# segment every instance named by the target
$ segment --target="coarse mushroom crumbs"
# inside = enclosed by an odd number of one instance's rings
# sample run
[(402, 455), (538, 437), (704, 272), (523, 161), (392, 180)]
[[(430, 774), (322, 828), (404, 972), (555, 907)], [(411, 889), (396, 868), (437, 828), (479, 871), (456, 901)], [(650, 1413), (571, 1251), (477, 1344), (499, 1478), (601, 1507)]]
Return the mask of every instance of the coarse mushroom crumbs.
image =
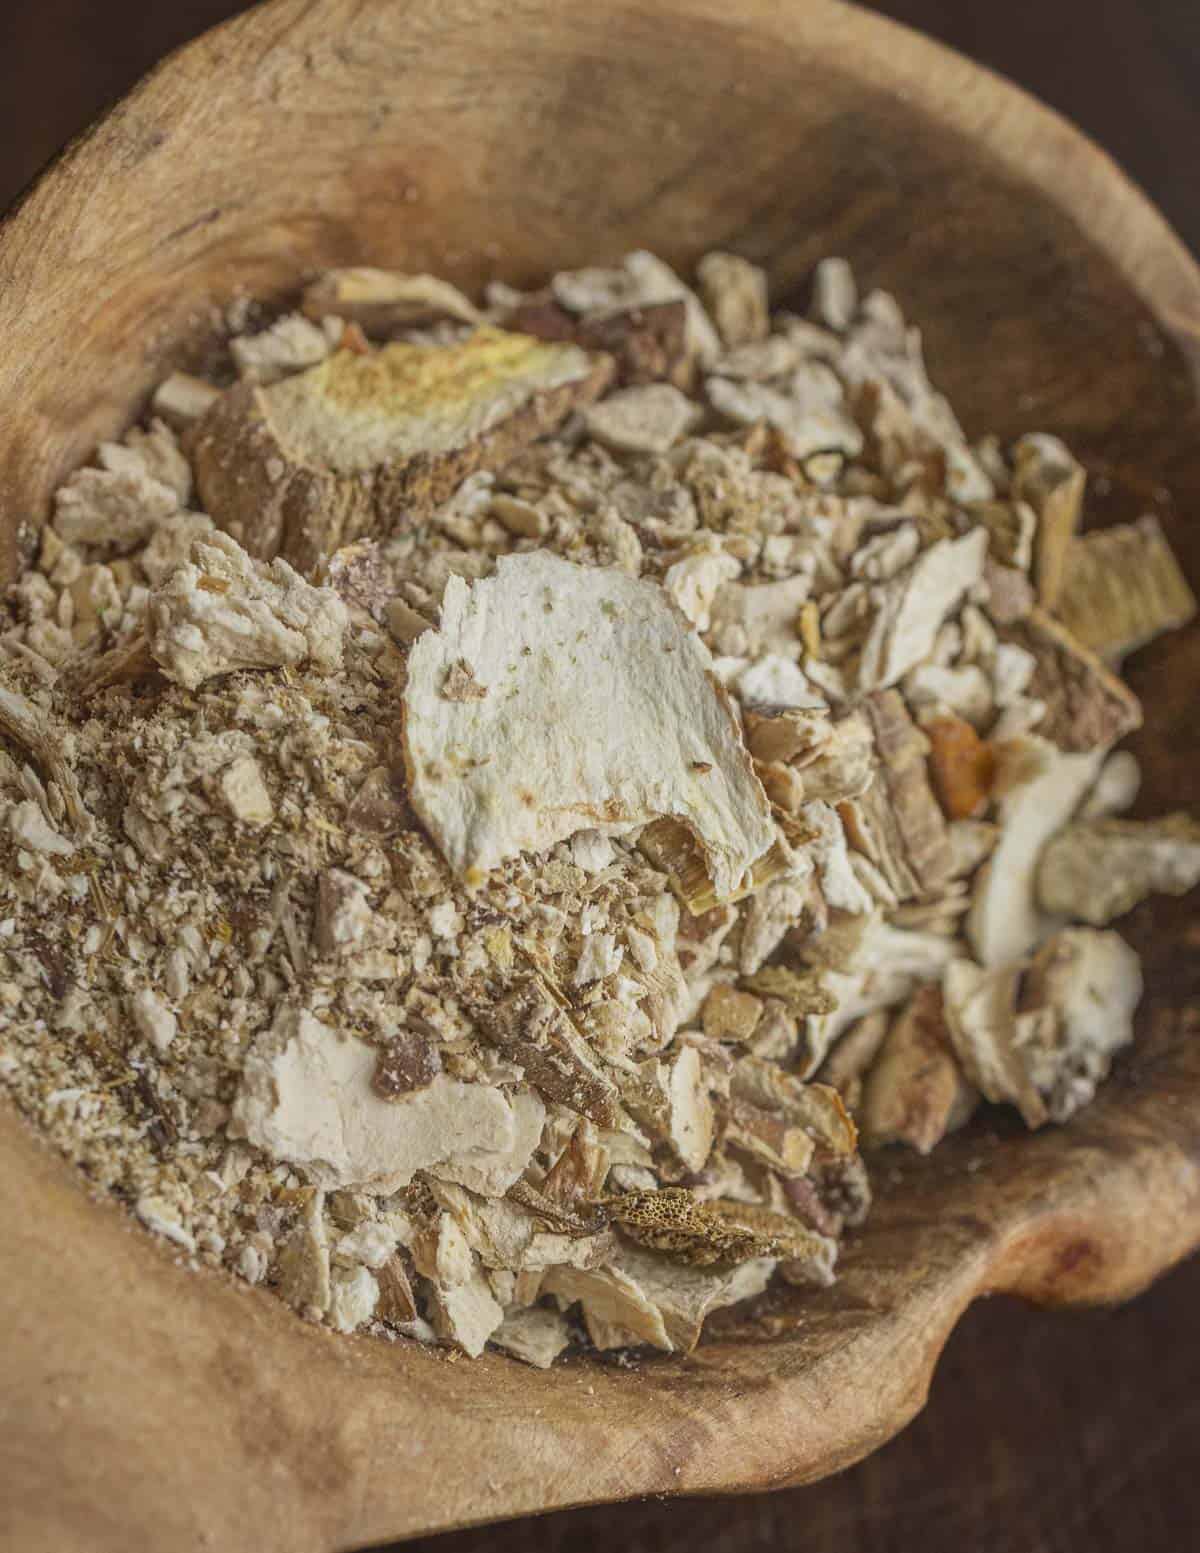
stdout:
[(1184, 892), (1200, 881), (1200, 826), (1186, 816), (1134, 821), (1137, 762), (1112, 747), (1142, 716), (1112, 665), (1196, 607), (1157, 521), (1081, 537), (1087, 473), (1055, 436), (971, 445), (891, 296), (860, 293), (844, 260), (819, 266), (811, 320), (768, 310), (766, 274), (736, 254), (703, 258), (694, 290), (650, 253), (521, 292), (495, 285), (482, 306), (434, 276), (333, 270), (307, 288), (300, 311), (231, 339), (219, 382), (175, 374), (153, 395), (153, 417), (64, 483), (34, 564), (7, 590), (0, 675), (0, 1088), (89, 1177), (189, 1260), (268, 1287), (310, 1321), (548, 1365), (572, 1345), (690, 1351), (709, 1312), (757, 1296), (775, 1275), (800, 1288), (834, 1280), (839, 1239), (870, 1205), (859, 1141), (928, 1151), (986, 1101), (1015, 1105), (1031, 1127), (1064, 1120), (1089, 1100), (1131, 1032), (1142, 981), (1137, 957), (1107, 925), (1153, 891)]

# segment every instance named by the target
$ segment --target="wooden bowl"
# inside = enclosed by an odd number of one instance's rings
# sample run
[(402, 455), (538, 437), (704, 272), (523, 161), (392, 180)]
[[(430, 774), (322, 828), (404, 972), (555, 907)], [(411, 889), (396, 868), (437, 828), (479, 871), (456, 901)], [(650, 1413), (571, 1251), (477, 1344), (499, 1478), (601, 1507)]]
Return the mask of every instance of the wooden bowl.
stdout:
[[(933, 370), (973, 430), (1051, 429), (1065, 436), (1094, 469), (1103, 518), (1158, 509), (1195, 580), (1199, 574), (1200, 432), (1196, 376), (1200, 273), (1161, 219), (1106, 158), (1058, 118), (982, 70), (888, 22), (827, 0), (524, 0), (516, 8), (453, 0), (273, 0), (177, 53), (59, 161), (11, 216), (0, 240), (0, 479), (5, 569), (26, 555), (56, 481), (137, 413), (156, 378), (205, 349), (216, 307), (241, 292), (281, 298), (313, 267), (369, 261), (439, 271), (470, 287), (495, 274), (519, 283), (644, 245), (683, 265), (716, 244), (765, 264), (784, 299), (824, 253), (848, 253), (866, 282), (893, 288), (926, 330)], [(1032, 1137), (991, 1116), (925, 1161), (890, 1153), (875, 1171), (881, 1201), (830, 1293), (777, 1295), (753, 1320), (729, 1321), (691, 1357), (618, 1366), (580, 1357), (543, 1374), (496, 1356), (472, 1364), (411, 1346), (338, 1337), (303, 1325), (269, 1295), (186, 1270), (112, 1207), (95, 1203), (11, 1111), (0, 1116), (0, 1530), (21, 1553), (212, 1549), (315, 1553), (556, 1507), (635, 1496), (757, 1489), (809, 1480), (849, 1464), (894, 1434), (922, 1404), (935, 1358), (968, 1301), (999, 1289), (1058, 1304), (1128, 1298), (1200, 1241), (1200, 1047), (1188, 1014), (1197, 992), (1197, 928), (1185, 905), (1139, 912), (1128, 926), (1148, 965), (1142, 1040), (1094, 1105), (1069, 1126)], [(1148, 808), (1196, 804), (1200, 631), (1143, 652), (1132, 676), (1150, 715), (1140, 741)]]

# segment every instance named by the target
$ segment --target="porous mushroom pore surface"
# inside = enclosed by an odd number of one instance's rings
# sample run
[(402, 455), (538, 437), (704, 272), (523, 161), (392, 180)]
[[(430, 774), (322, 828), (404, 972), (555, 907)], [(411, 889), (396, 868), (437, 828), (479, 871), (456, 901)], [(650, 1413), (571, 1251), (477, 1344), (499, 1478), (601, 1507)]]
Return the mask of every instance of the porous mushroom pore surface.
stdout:
[(885, 1145), (928, 1152), (985, 1104), (1013, 1105), (1031, 1128), (1063, 1122), (1089, 1101), (1133, 1031), (1141, 967), (1112, 924), (1152, 892), (1183, 893), (1200, 880), (1200, 827), (1187, 815), (1131, 820), (1138, 765), (1118, 744), (1142, 716), (1118, 669), (1125, 655), (1191, 618), (1196, 604), (1157, 520), (1086, 532), (1087, 473), (1055, 435), (972, 441), (927, 375), (918, 335), (887, 293), (860, 294), (843, 260), (818, 267), (808, 316), (770, 309), (766, 275), (738, 254), (706, 255), (692, 284), (638, 251), (523, 294), (499, 283), (472, 299), (438, 277), (364, 268), (325, 273), (279, 318), (243, 303), (229, 316), (225, 368), (161, 383), (147, 419), (65, 482), (29, 567), (7, 593), (0, 648), (0, 1086), (59, 1148), (184, 1258), (269, 1287), (309, 1321), (548, 1365), (573, 1346), (690, 1351), (711, 1311), (758, 1297), (777, 1278), (802, 1289), (834, 1280), (840, 1236), (868, 1213), (870, 1160)]

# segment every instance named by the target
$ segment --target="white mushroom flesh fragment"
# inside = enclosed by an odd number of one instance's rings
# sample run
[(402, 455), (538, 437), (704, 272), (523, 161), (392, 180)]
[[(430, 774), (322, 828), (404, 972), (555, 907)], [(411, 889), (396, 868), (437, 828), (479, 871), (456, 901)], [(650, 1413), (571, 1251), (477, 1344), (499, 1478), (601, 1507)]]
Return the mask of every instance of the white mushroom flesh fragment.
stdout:
[(989, 1101), (1015, 1104), (1030, 1128), (1042, 1126), (1048, 1117), (1044, 1101), (1028, 1070), (1017, 1040), (1016, 999), (1023, 969), (1018, 965), (987, 970), (967, 960), (957, 960), (947, 967), (942, 984), (946, 1030), (967, 1077)]
[(698, 632), (707, 632), (711, 622), (712, 602), (722, 585), (737, 578), (741, 571), (741, 563), (733, 556), (718, 548), (705, 547), (696, 550), (672, 564), (663, 577), (663, 587)]
[(764, 383), (734, 381), (717, 377), (709, 378), (706, 391), (713, 408), (735, 424), (754, 425), (762, 421), (775, 428), (788, 452), (801, 462), (819, 453), (837, 452), (853, 458), (862, 450), (862, 433), (843, 405), (843, 391), (835, 375), (819, 363), (795, 372), (787, 393)]
[(1132, 807), (1136, 800), (1141, 786), (1141, 770), (1137, 759), (1129, 750), (1118, 750), (1109, 757), (1102, 767), (1093, 788), (1080, 810), (1080, 818), (1085, 820), (1105, 818), (1123, 813)]
[(985, 529), (975, 528), (957, 540), (940, 540), (928, 548), (908, 569), (885, 583), (862, 655), (857, 682), (862, 690), (891, 686), (931, 655), (938, 630), (971, 588), (981, 580), (989, 540)]
[(697, 421), (697, 406), (670, 383), (632, 387), (610, 395), (583, 411), (583, 424), (590, 437), (616, 452), (629, 453), (664, 453)]
[(1037, 736), (1026, 736), (998, 748), (995, 790), (998, 800), (999, 841), (977, 877), (965, 931), (977, 958), (984, 967), (998, 967), (1023, 958), (1045, 935), (1047, 924), (1038, 909), (1036, 884), (1039, 860), (1044, 846), (1071, 818), (1094, 781), (1103, 757), (1102, 751), (1067, 755)]
[(151, 653), (166, 676), (191, 690), (215, 675), (247, 668), (267, 668), (310, 661), (331, 670), (341, 663), (343, 637), (348, 620), (346, 607), (331, 589), (311, 587), (280, 557), (268, 565), (254, 562), (230, 536), (215, 532), (193, 542), (192, 559), (176, 568), (152, 595), (147, 612), (147, 634)]
[(566, 1302), (581, 1301), (591, 1340), (600, 1348), (649, 1345), (666, 1351), (688, 1353), (694, 1348), (708, 1312), (747, 1299), (765, 1288), (775, 1263), (759, 1258), (721, 1271), (683, 1265), (632, 1247), (624, 1247), (607, 1267), (591, 1270), (556, 1267), (548, 1272), (543, 1287)]
[(1179, 813), (1152, 821), (1109, 819), (1084, 820), (1063, 829), (1042, 851), (1037, 874), (1037, 901), (1046, 912), (1100, 927), (1127, 913), (1152, 894), (1182, 895), (1200, 883), (1200, 825), (1188, 815)]
[(1139, 957), (1117, 934), (1081, 928), (1066, 930), (1048, 942), (1032, 963), (1024, 985), (1017, 1028), (1022, 1057), (1054, 1120), (1062, 1123), (1093, 1098), (1098, 1083), (1107, 1075), (1114, 1054), (1134, 1039), (1134, 1015), (1144, 990)]
[[(417, 1171), (456, 1163), (484, 1163), (490, 1155), (508, 1155), (513, 1146), (517, 1115), (510, 1100), (498, 1089), (439, 1076), (429, 1086), (397, 1101), (380, 1099), (371, 1085), (378, 1052), (357, 1038), (342, 1035), (305, 1010), (286, 1004), (247, 1058), (240, 1090), (234, 1105), (230, 1131), (286, 1161), (303, 1167), (313, 1180), (329, 1188), (354, 1186), (373, 1193), (390, 1194), (407, 1185)], [(528, 1161), (517, 1161), (514, 1180)]]
[[(621, 833), (663, 816), (681, 821), (696, 838), (719, 896), (736, 893), (751, 868), (776, 840), (769, 805), (750, 763), (729, 705), (713, 680), (710, 656), (658, 589), (617, 572), (576, 567), (545, 552), (501, 559), (495, 577), (470, 586), (454, 577), (446, 589), (440, 626), (418, 638), (411, 652), (404, 698), (404, 735), (413, 804), (457, 874), (479, 876), (521, 852), (540, 852), (582, 828)], [(446, 700), (445, 681), (456, 664), (467, 664), (482, 695), (466, 700)]]

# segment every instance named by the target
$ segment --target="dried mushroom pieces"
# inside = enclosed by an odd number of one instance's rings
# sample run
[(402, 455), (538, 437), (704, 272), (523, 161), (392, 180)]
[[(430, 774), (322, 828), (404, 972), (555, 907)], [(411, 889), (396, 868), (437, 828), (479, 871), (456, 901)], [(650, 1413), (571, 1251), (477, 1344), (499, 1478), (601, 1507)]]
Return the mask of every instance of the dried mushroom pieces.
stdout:
[(1037, 434), (1021, 438), (1014, 449), (1012, 487), (1014, 496), (1030, 505), (1038, 519), (1033, 542), (1033, 573), (1039, 601), (1044, 608), (1055, 609), (1071, 568), (1069, 562), (1081, 518), (1087, 473), (1062, 442), (1053, 436)]
[(280, 557), (268, 566), (253, 561), (229, 536), (215, 532), (193, 542), (190, 559), (177, 566), (151, 596), (146, 611), (146, 637), (150, 655), (168, 678), (192, 690), (212, 676), (240, 670), (297, 664), (307, 659), (330, 671), (339, 666), (346, 623), (346, 608), (330, 590), (311, 587)]
[(1141, 821), (1112, 818), (1083, 819), (1064, 828), (1046, 847), (1039, 858), (1037, 878), (1038, 900), (1044, 910), (1058, 916), (1103, 926), (1128, 912), (1152, 894), (1182, 895), (1200, 883), (1200, 822), (1181, 812), (1155, 821)]
[(231, 1116), (230, 1132), (266, 1150), (271, 1156), (302, 1167), (311, 1180), (328, 1189), (350, 1185), (384, 1196), (407, 1185), (419, 1170), (488, 1168), (496, 1158), (512, 1181), (521, 1174), (536, 1143), (516, 1105), (499, 1088), (462, 1082), (444, 1075), (406, 1096), (383, 1099), (374, 1081), (377, 1054), (367, 1043), (339, 1033), (303, 1009), (283, 1003), (270, 1029), (261, 1036), (247, 1059)]
[(903, 1011), (892, 1021), (863, 1086), (860, 1116), (865, 1137), (874, 1144), (901, 1141), (927, 1155), (943, 1137), (968, 1121), (978, 1103), (978, 1093), (966, 1078), (955, 1055), (943, 1012), (941, 988), (928, 984), (918, 990)]
[[(411, 651), (404, 697), (405, 750), (413, 803), (457, 873), (481, 875), (520, 852), (538, 852), (581, 829), (600, 826), (610, 832), (629, 831), (658, 817), (676, 818), (696, 841), (718, 896), (733, 894), (776, 838), (768, 805), (741, 740), (731, 707), (715, 682), (706, 650), (658, 589), (613, 570), (579, 568), (545, 553), (501, 559), (495, 577), (469, 587), (456, 578), (447, 586), (439, 628), (420, 637)], [(446, 699), (445, 676), (464, 660), (489, 694), (466, 702)]]
[(1068, 753), (1107, 749), (1142, 725), (1142, 709), (1134, 693), (1062, 626), (1040, 610), (1033, 610), (1026, 619), (1007, 628), (1005, 639), (1033, 655), (1034, 668), (1024, 694), (1041, 709), (1035, 731)]
[(1055, 608), (1059, 618), (1083, 646), (1108, 660), (1119, 660), (1164, 633), (1184, 626), (1196, 615), (1196, 599), (1155, 517), (1147, 515), (1137, 522), (1090, 533), (1076, 540), (1069, 550), (1066, 574)]
[(988, 547), (987, 530), (978, 527), (959, 539), (938, 539), (911, 566), (883, 585), (863, 649), (858, 674), (859, 687), (864, 690), (889, 687), (932, 654), (939, 628), (971, 588), (981, 580)]
[(1028, 735), (997, 747), (994, 786), (999, 833), (995, 847), (977, 875), (973, 886), (971, 907), (966, 920), (966, 934), (974, 954), (983, 966), (1004, 966), (1022, 958), (1045, 934), (1036, 896), (1039, 863), (1046, 844), (1067, 824), (1091, 787), (1100, 768), (1100, 752), (1065, 754), (1044, 738)]
[(544, 1097), (604, 1126), (615, 1126), (621, 1119), (616, 1087), (603, 1071), (565, 1009), (542, 980), (532, 977), (518, 981), (493, 1004), (478, 1009), (479, 1026), (484, 1036), (510, 1055)]
[(1017, 1036), (1016, 999), (1022, 976), (1021, 965), (987, 970), (965, 959), (948, 966), (942, 987), (946, 1032), (966, 1075), (987, 1100), (1016, 1105), (1028, 1127), (1037, 1128), (1048, 1118), (1044, 1100), (1030, 1073)]
[(266, 386), (242, 384), (228, 390), (191, 431), (189, 445), (201, 501), (216, 523), (258, 557), (284, 556), (304, 571), (345, 543), (390, 531), (402, 515), (425, 515), (451, 495), (463, 479), (487, 463), (500, 464), (604, 389), (612, 364), (569, 345), (546, 344), (484, 326), (454, 345), (434, 346), (394, 343), (366, 356), (342, 350), (309, 369)]
[(932, 791), (926, 757), (931, 743), (913, 721), (899, 692), (883, 691), (867, 697), (864, 703), (874, 732), (878, 770), (874, 784), (856, 801), (871, 833), (865, 851), (872, 856), (899, 900), (936, 894), (950, 879), (951, 858), (945, 819)]
[(968, 819), (978, 814), (987, 804), (994, 780), (996, 763), (995, 753), (970, 724), (960, 718), (941, 716), (927, 721), (922, 727), (930, 746), (929, 764), (932, 782), (947, 819), (951, 821)]
[(0, 1084), (57, 1144), (184, 1256), (272, 1289), (307, 1320), (549, 1366), (570, 1345), (690, 1352), (709, 1312), (756, 1297), (774, 1278), (803, 1291), (833, 1281), (840, 1236), (870, 1210), (865, 1146), (932, 1150), (984, 1101), (1015, 1106), (1032, 1128), (1065, 1119), (1087, 1101), (1134, 1030), (1139, 960), (1105, 925), (1153, 892), (1184, 892), (1200, 880), (1200, 827), (1191, 817), (1128, 821), (1140, 770), (1116, 744), (1142, 713), (1110, 665), (1195, 607), (1155, 520), (1082, 536), (1084, 471), (1054, 437), (968, 443), (896, 302), (829, 260), (816, 272), (812, 321), (770, 312), (765, 273), (735, 254), (707, 255), (690, 284), (643, 251), (523, 294), (496, 283), (481, 301), (435, 276), (346, 268), (315, 278), (295, 311), (250, 332), (241, 306), (213, 383), (176, 373), (153, 394), (153, 416), (66, 481), (33, 564), (8, 591), (0, 657)]
[(1016, 1023), (1023, 1060), (1054, 1121), (1065, 1121), (1092, 1098), (1099, 1082), (1107, 1075), (1114, 1054), (1133, 1040), (1133, 1017), (1142, 996), (1142, 979), (1138, 955), (1114, 933), (1071, 928), (1050, 939), (1032, 961), (1022, 989)]
[(304, 291), (303, 310), (308, 318), (320, 322), (329, 317), (358, 324), (369, 336), (388, 339), (398, 331), (447, 319), (470, 325), (482, 321), (482, 314), (454, 285), (428, 274), (409, 274), (366, 267), (354, 267), (327, 271)]

